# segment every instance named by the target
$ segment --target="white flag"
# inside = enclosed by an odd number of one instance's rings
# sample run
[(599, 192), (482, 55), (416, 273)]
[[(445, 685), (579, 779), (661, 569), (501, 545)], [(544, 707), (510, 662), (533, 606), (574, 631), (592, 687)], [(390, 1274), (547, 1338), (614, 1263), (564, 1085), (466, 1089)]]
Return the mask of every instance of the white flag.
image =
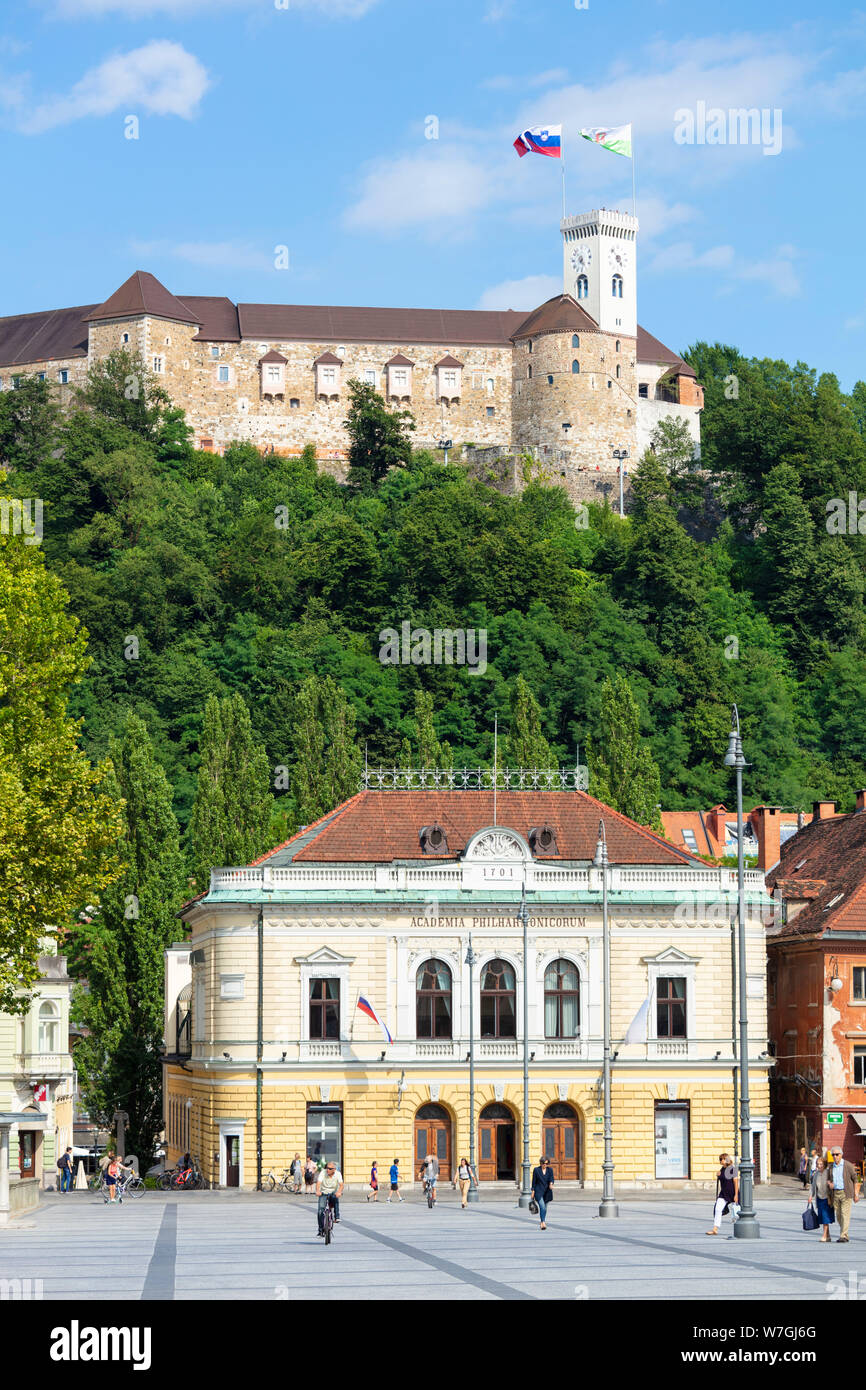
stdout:
[(647, 1028), (650, 997), (646, 997), (630, 1024), (624, 1039), (624, 1044), (633, 1043), (645, 1043), (647, 1039)]

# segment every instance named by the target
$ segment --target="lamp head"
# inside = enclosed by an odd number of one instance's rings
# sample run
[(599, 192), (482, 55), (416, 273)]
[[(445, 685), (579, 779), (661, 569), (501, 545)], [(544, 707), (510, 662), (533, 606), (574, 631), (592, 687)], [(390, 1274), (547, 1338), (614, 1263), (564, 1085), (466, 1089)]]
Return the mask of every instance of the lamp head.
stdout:
[(593, 862), (595, 867), (602, 867), (607, 864), (608, 859), (604, 821), (599, 821), (599, 837), (597, 843), (595, 855)]
[(739, 733), (736, 730), (732, 729), (729, 736), (729, 742), (727, 751), (724, 758), (724, 765), (727, 767), (737, 767), (738, 761), (742, 756)]

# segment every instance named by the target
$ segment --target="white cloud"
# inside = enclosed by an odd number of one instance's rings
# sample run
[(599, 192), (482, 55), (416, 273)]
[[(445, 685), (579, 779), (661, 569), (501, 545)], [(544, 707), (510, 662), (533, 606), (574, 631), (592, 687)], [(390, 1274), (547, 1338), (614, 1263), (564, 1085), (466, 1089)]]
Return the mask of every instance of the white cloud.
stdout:
[(224, 267), (257, 270), (272, 270), (274, 266), (273, 248), (257, 246), (250, 242), (241, 243), (229, 241), (215, 242), (195, 241), (174, 243), (164, 240), (130, 242), (130, 249), (135, 255), (147, 260), (166, 257), (203, 267)]
[(736, 282), (754, 282), (777, 297), (795, 297), (800, 293), (801, 283), (793, 264), (799, 254), (796, 248), (788, 244), (780, 246), (773, 257), (754, 260), (738, 252), (730, 244), (722, 244), (697, 253), (691, 242), (679, 242), (666, 247), (654, 256), (648, 268), (653, 273), (681, 272), (706, 270), (720, 272), (725, 276), (722, 285), (722, 293), (730, 292)]
[(774, 257), (738, 265), (734, 272), (737, 279), (760, 283), (780, 297), (796, 297), (801, 291), (801, 282), (792, 263), (798, 253), (794, 247), (787, 245), (778, 248)]
[(513, 10), (513, 0), (489, 0), (483, 18), (484, 22), (493, 23), (497, 23), (510, 16)]
[(199, 60), (177, 43), (166, 40), (154, 40), (134, 50), (113, 56), (86, 73), (67, 95), (54, 97), (38, 105), (27, 115), (19, 114), (19, 128), (23, 133), (36, 134), (90, 116), (104, 116), (120, 110), (126, 113), (192, 118), (210, 82), (207, 72)]
[(682, 202), (668, 203), (660, 196), (642, 193), (637, 204), (641, 245), (645, 246), (650, 241), (674, 227), (692, 220), (698, 215), (696, 209)]
[(700, 269), (724, 269), (734, 262), (736, 253), (731, 245), (720, 245), (709, 249), (701, 253), (696, 253), (691, 242), (677, 242), (666, 247), (654, 256), (649, 267), (651, 271), (659, 273)]
[(491, 196), (491, 176), (481, 164), (448, 147), (435, 149), (431, 146), (423, 152), (397, 159), (388, 158), (376, 161), (363, 176), (359, 199), (346, 211), (344, 220), (349, 227), (383, 233), (396, 232), (409, 227), (426, 226), (432, 234), (453, 235), (465, 230), (459, 220), (470, 216), (488, 204)]
[[(262, 8), (262, 0), (43, 0), (44, 4), (59, 18), (72, 20), (98, 18), (114, 13), (132, 20), (154, 15), (165, 14), (173, 17), (212, 13), (217, 10)], [(362, 16), (380, 0), (289, 0), (286, 9), (315, 11), (332, 18), (356, 18)]]
[(541, 274), (537, 274), (514, 280), (505, 281), (484, 291), (478, 302), (478, 308), (484, 310), (516, 309), (529, 311), (562, 291), (562, 277)]

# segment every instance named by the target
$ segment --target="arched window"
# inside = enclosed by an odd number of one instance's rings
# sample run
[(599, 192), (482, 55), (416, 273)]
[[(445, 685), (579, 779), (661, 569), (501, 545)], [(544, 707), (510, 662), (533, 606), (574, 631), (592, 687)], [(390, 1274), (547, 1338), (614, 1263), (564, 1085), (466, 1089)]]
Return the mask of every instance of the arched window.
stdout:
[(612, 296), (622, 298), (623, 292), (623, 282), (622, 278), (618, 273), (612, 277)]
[(504, 960), (497, 958), (488, 963), (481, 976), (481, 1037), (504, 1038), (516, 1038), (516, 988), (514, 971)]
[(571, 367), (572, 374), (579, 374), (580, 369), (579, 366), (579, 362), (573, 359)]
[(615, 349), (618, 353), (621, 349), (621, 345), (620, 340), (616, 340)]
[(550, 963), (545, 973), (544, 989), (545, 993), (545, 1036), (549, 1038), (573, 1038), (579, 1035), (579, 976), (574, 964), (562, 957)]
[(621, 378), (621, 364), (617, 364), (616, 369), (616, 376), (618, 379)]
[(531, 380), (532, 374), (532, 366), (531, 363), (528, 367), (528, 378), (530, 378)]
[(588, 297), (588, 280), (586, 276), (582, 275), (578, 277), (577, 284), (577, 298), (580, 300)]
[(486, 384), (486, 391), (488, 395), (493, 395), (495, 391), (495, 380), (492, 378), (488, 378)]
[(452, 977), (450, 969), (443, 961), (434, 958), (426, 961), (419, 966), (416, 975), (416, 1037), (420, 1039), (450, 1039), (452, 1035)]
[(580, 344), (579, 341), (579, 337), (576, 333), (572, 337), (572, 345), (573, 349), (579, 349)]
[(58, 1051), (59, 1018), (60, 1014), (59, 1006), (55, 1002), (46, 1000), (39, 1007), (38, 1045), (40, 1053), (52, 1053)]

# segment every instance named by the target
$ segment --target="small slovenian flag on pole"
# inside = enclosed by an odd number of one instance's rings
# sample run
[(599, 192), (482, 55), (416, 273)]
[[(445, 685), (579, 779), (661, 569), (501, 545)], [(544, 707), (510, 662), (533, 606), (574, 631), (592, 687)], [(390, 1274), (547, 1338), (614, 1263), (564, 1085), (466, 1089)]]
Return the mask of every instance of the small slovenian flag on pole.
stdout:
[(373, 1006), (365, 997), (359, 996), (357, 1007), (380, 1026), (382, 1030), (384, 1038), (389, 1044), (393, 1044), (393, 1039), (385, 1023)]
[(523, 131), (514, 142), (514, 147), (521, 158), (529, 152), (533, 152), (550, 157), (561, 158), (561, 147), (562, 125), (538, 127)]

